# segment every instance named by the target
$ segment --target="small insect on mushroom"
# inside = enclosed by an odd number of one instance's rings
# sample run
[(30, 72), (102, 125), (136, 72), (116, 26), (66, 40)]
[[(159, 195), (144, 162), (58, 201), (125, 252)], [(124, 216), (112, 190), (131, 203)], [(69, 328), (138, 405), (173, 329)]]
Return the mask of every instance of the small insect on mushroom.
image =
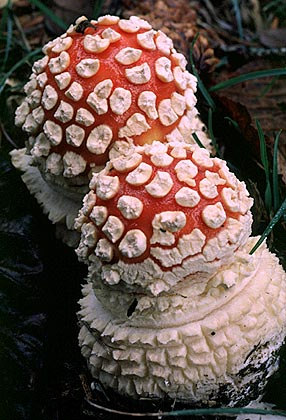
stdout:
[[(196, 108), (196, 78), (187, 71), (185, 58), (174, 49), (171, 40), (160, 31), (156, 31), (144, 20), (134, 17), (126, 20), (110, 15), (101, 17), (96, 21), (89, 21), (83, 16), (62, 35), (43, 46), (44, 57), (34, 63), (30, 80), (25, 86), (26, 99), (16, 110), (15, 123), (27, 133), (29, 137), (27, 148), (11, 152), (14, 165), (29, 174), (24, 177), (27, 186), (36, 196), (53, 222), (64, 219), (67, 210), (70, 218), (75, 215), (74, 208), (78, 208), (82, 191), (87, 185), (92, 173), (101, 169), (109, 159), (109, 151), (113, 149), (112, 155), (120, 153), (127, 147), (151, 143), (154, 139), (164, 142), (176, 140), (194, 143), (192, 135), (194, 131), (199, 132), (200, 139), (206, 146), (210, 146), (210, 140), (205, 133)], [(68, 199), (64, 209), (62, 205), (63, 199), (56, 196), (59, 189)]]
[(286, 334), (286, 275), (275, 256), (263, 245), (252, 256), (248, 253), (258, 238), (250, 238), (252, 217), (250, 211), (253, 201), (249, 196), (244, 183), (239, 181), (228, 169), (224, 161), (211, 157), (206, 149), (181, 143), (163, 144), (155, 141), (152, 145), (137, 148), (134, 153), (111, 160), (105, 170), (93, 176), (90, 188), (76, 222), (77, 228), (81, 230), (81, 239), (77, 252), (79, 258), (87, 263), (89, 268), (88, 283), (84, 285), (79, 316), (81, 327), (79, 338), (81, 349), (93, 376), (105, 386), (132, 397), (171, 398), (198, 405), (228, 404), (232, 406), (247, 404), (261, 393), (269, 377), (277, 367), (277, 354)]

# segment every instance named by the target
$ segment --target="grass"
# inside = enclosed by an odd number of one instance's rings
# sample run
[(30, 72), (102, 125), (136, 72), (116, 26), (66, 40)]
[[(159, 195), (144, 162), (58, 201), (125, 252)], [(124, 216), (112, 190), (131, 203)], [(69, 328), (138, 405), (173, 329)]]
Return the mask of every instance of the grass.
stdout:
[(233, 78), (231, 78), (225, 81), (215, 85), (209, 88), (209, 92), (214, 92), (234, 86), (234, 85), (242, 83), (250, 80), (254, 80), (260, 78), (270, 77), (285, 76), (286, 74), (286, 67), (281, 67), (283, 68), (280, 68), (265, 70), (256, 71), (244, 74), (241, 75)]
[(202, 148), (205, 148), (201, 141), (200, 140), (197, 134), (195, 132), (193, 133), (192, 134), (192, 135), (197, 144)]
[(238, 0), (232, 0), (233, 7), (237, 24), (237, 28), (240, 40), (241, 38), (241, 41), (244, 37), (243, 31), (242, 20)]
[(208, 129), (212, 144), (215, 149), (216, 153), (216, 154), (219, 158), (220, 156), (218, 145), (216, 139), (214, 135), (213, 128), (213, 109), (210, 107), (208, 111)]
[(102, 8), (104, 1), (105, 0), (96, 0), (94, 4), (94, 6), (92, 16), (93, 19), (97, 19), (101, 13)]
[(278, 210), (275, 215), (271, 220), (266, 228), (258, 241), (252, 249), (251, 248), (250, 254), (253, 254), (264, 241), (269, 235), (273, 229), (274, 227), (284, 214), (286, 210), (286, 197)]
[(277, 134), (274, 141), (273, 158), (273, 205), (274, 211), (277, 211), (279, 206), (280, 199), (279, 194), (279, 189), (278, 168), (278, 146), (282, 130), (280, 130)]
[(0, 95), (1, 95), (5, 87), (6, 82), (9, 77), (19, 68), (23, 66), (23, 64), (24, 64), (32, 58), (33, 58), (40, 55), (42, 50), (43, 49), (39, 48), (31, 52), (26, 55), (13, 66), (5, 74), (1, 76), (0, 83)]
[(267, 18), (273, 19), (273, 16), (277, 18), (281, 21), (285, 21), (286, 17), (286, 4), (285, 0), (273, 0), (263, 5), (262, 10), (263, 14), (264, 14), (266, 19), (269, 19)]
[(255, 121), (260, 143), (260, 151), (261, 161), (263, 165), (265, 174), (266, 182), (266, 187), (264, 195), (264, 198), (266, 209), (269, 215), (271, 213), (272, 205), (272, 193), (270, 179), (270, 172), (268, 159), (267, 152), (265, 137), (259, 121), (257, 120)]
[(13, 33), (12, 35), (13, 27), (13, 22), (12, 15), (13, 17), (10, 7), (10, 1), (9, 1), (5, 10), (5, 14), (3, 17), (3, 22), (4, 20), (3, 27), (6, 23), (6, 34), (7, 32), (6, 38), (4, 58), (1, 66), (1, 70), (3, 70), (6, 66), (11, 48), (12, 43), (12, 39)]
[(42, 2), (39, 0), (30, 0), (30, 3), (34, 4), (43, 14), (50, 18), (54, 23), (58, 25), (61, 29), (66, 30), (69, 25), (61, 19), (55, 14), (54, 15), (53, 11)]
[(206, 101), (209, 106), (214, 110), (216, 106), (214, 101), (206, 88), (203, 83), (199, 75), (194, 63), (193, 58), (193, 52), (194, 46), (199, 37), (199, 33), (197, 33), (192, 42), (190, 48), (190, 52), (189, 56), (190, 60), (192, 74), (197, 78), (198, 82), (198, 87), (202, 95)]
[(95, 408), (99, 409), (106, 412), (127, 417), (151, 417), (155, 418), (176, 417), (178, 416), (183, 417), (187, 416), (191, 418), (190, 416), (196, 416), (219, 415), (224, 416), (228, 414), (232, 416), (242, 414), (270, 415), (286, 418), (286, 411), (278, 410), (271, 410), (248, 408), (230, 408), (226, 407), (218, 408), (201, 408), (195, 409), (173, 410), (169, 412), (146, 413), (142, 413), (138, 412), (135, 413), (116, 410), (106, 407), (97, 404), (92, 401), (88, 400), (88, 403)]

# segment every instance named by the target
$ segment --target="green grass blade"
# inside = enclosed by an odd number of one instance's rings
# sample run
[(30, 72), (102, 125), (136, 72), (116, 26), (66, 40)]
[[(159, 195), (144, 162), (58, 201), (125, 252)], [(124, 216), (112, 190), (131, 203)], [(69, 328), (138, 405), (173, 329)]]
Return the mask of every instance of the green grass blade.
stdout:
[(6, 39), (5, 51), (4, 58), (2, 64), (2, 71), (5, 69), (11, 48), (12, 41), (13, 35), (13, 21), (11, 15), (11, 11), (9, 8), (10, 1), (7, 6), (8, 11), (7, 18), (7, 23), (6, 30), (7, 34)]
[(198, 408), (178, 410), (174, 410), (167, 412), (162, 411), (154, 412), (128, 412), (120, 410), (114, 409), (110, 407), (103, 406), (91, 400), (86, 398), (87, 403), (91, 406), (102, 411), (131, 418), (134, 417), (138, 418), (147, 417), (157, 418), (174, 417), (188, 416), (189, 419), (192, 416), (203, 416), (214, 415), (223, 416), (227, 414), (233, 415), (244, 414), (250, 414), (271, 415), (279, 417), (286, 418), (286, 411), (282, 410), (278, 410), (259, 408), (247, 408), (249, 407), (239, 408), (222, 407), (216, 408)]
[(192, 135), (197, 144), (202, 148), (205, 148), (203, 144), (201, 142), (196, 133), (194, 133), (196, 132), (192, 133)]
[(258, 98), (262, 98), (263, 97), (268, 93), (278, 80), (279, 78), (279, 76), (275, 76), (262, 90), (260, 94), (259, 93)]
[(238, 32), (240, 40), (241, 39), (243, 39), (244, 35), (243, 36), (243, 31), (241, 15), (239, 5), (237, 0), (232, 0), (232, 2), (236, 19)]
[(272, 205), (272, 197), (270, 179), (270, 175), (268, 159), (267, 154), (266, 143), (264, 134), (259, 121), (257, 119), (256, 122), (256, 127), (257, 127), (260, 144), (260, 149), (261, 161), (263, 165), (265, 173), (266, 182), (265, 197), (265, 205), (268, 212), (270, 214), (271, 209)]
[(286, 197), (285, 199), (277, 212), (268, 225), (258, 241), (251, 250), (250, 253), (250, 255), (254, 253), (257, 249), (260, 246), (270, 233), (276, 224), (280, 219), (286, 211)]
[(95, 19), (97, 19), (99, 16), (101, 12), (102, 7), (104, 2), (103, 0), (96, 0), (96, 3), (95, 1), (92, 17)]
[(231, 118), (229, 117), (224, 117), (224, 119), (228, 121), (238, 130), (240, 130), (240, 128), (237, 122)]
[(42, 50), (43, 49), (39, 48), (31, 52), (24, 57), (15, 64), (0, 80), (0, 96), (3, 91), (5, 86), (6, 81), (14, 72), (16, 70), (20, 67), (31, 58), (35, 56), (36, 55), (41, 54)]
[(242, 83), (246, 81), (253, 80), (259, 78), (277, 76), (281, 76), (286, 75), (286, 67), (281, 67), (283, 68), (279, 68), (266, 70), (257, 71), (248, 73), (232, 78), (213, 86), (209, 88), (209, 92), (213, 92), (224, 89), (228, 88), (237, 84)]
[(206, 101), (211, 108), (215, 109), (215, 104), (208, 91), (200, 78), (196, 68), (194, 64), (193, 57), (193, 49), (196, 42), (199, 36), (199, 33), (197, 33), (192, 42), (190, 48), (190, 56), (191, 70), (194, 76), (197, 78), (198, 82), (198, 87)]
[(262, 9), (264, 13), (265, 12), (266, 12), (272, 8), (275, 7), (279, 6), (279, 3), (282, 3), (278, 0), (278, 1), (276, 0), (274, 0), (264, 5)]
[(8, 14), (9, 8), (7, 4), (3, 9), (0, 23), (0, 33), (2, 34), (4, 31), (4, 29), (7, 25)]
[(44, 4), (39, 0), (30, 0), (30, 3), (34, 4), (38, 9), (39, 9), (56, 24), (61, 28), (64, 30), (66, 30), (68, 26), (68, 24), (66, 23), (56, 15), (53, 13), (51, 9)]
[(208, 129), (212, 144), (214, 146), (216, 153), (217, 156), (220, 156), (219, 151), (218, 145), (217, 144), (216, 139), (213, 132), (213, 112), (212, 108), (209, 108), (208, 113)]
[(278, 175), (278, 149), (279, 141), (282, 130), (280, 130), (275, 137), (273, 155), (273, 203), (274, 211), (277, 211), (279, 204), (280, 199), (279, 196)]

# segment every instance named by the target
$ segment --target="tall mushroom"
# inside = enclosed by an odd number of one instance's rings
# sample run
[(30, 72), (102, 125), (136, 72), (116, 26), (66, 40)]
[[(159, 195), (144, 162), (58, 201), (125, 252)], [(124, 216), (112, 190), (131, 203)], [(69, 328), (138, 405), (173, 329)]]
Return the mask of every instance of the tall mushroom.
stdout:
[(53, 222), (66, 221), (69, 229), (92, 173), (101, 169), (109, 159), (110, 149), (112, 155), (124, 153), (126, 148), (158, 140), (162, 142), (175, 141), (194, 143), (192, 133), (196, 131), (204, 145), (211, 146), (196, 108), (196, 78), (186, 70), (186, 61), (183, 55), (176, 52), (170, 39), (160, 31), (153, 30), (148, 22), (134, 16), (127, 20), (108, 15), (90, 22), (84, 17), (79, 18), (63, 35), (43, 46), (44, 58), (35, 62), (30, 80), (25, 86), (26, 97), (21, 105), (17, 108), (15, 121), (29, 136), (26, 148), (11, 152), (14, 165), (24, 171), (23, 179)]
[(77, 251), (79, 258), (87, 263), (89, 268), (88, 283), (84, 285), (79, 316), (81, 327), (79, 340), (83, 355), (87, 360), (92, 376), (120, 393), (134, 397), (169, 397), (195, 404), (212, 406), (217, 404), (242, 405), (257, 397), (262, 391), (269, 376), (277, 367), (277, 353), (286, 335), (286, 276), (276, 257), (263, 246), (250, 257), (249, 252), (257, 238), (249, 238), (252, 218), (250, 212), (252, 201), (244, 185), (228, 169), (224, 161), (210, 157), (207, 150), (181, 143), (164, 144), (155, 141), (152, 145), (139, 148), (131, 155), (114, 158), (103, 171), (94, 175), (76, 223), (81, 232), (81, 240)]

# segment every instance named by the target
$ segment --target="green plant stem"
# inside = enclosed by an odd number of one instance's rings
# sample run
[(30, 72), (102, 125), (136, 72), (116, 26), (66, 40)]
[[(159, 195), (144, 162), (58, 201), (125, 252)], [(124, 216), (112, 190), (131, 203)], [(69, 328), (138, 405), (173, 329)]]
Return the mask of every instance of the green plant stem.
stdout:
[(39, 0), (30, 0), (30, 3), (34, 4), (38, 9), (39, 9), (47, 16), (56, 24), (61, 28), (61, 29), (66, 30), (68, 25), (61, 19), (55, 14), (53, 13), (51, 9), (44, 4)]
[(220, 156), (219, 151), (218, 145), (217, 144), (216, 139), (213, 132), (213, 112), (212, 108), (209, 108), (208, 113), (208, 129), (210, 136), (213, 147), (214, 146), (216, 153), (217, 156)]
[(197, 78), (199, 90), (200, 90), (202, 94), (209, 106), (213, 109), (216, 107), (214, 102), (205, 86), (200, 78), (196, 68), (194, 64), (193, 57), (193, 49), (196, 42), (199, 36), (199, 33), (197, 33), (192, 42), (190, 48), (190, 56), (191, 70), (194, 76)]
[(232, 415), (245, 414), (275, 415), (277, 416), (286, 418), (286, 411), (278, 410), (252, 409), (254, 408), (230, 408), (226, 407), (218, 408), (207, 408), (193, 409), (175, 410), (168, 412), (146, 413), (136, 413), (121, 411), (99, 405), (88, 399), (86, 399), (89, 404), (94, 407), (103, 411), (128, 417), (155, 417), (159, 418), (179, 416), (193, 416), (216, 415), (224, 415), (228, 414)]
[(254, 253), (257, 249), (263, 242), (265, 240), (276, 224), (280, 219), (282, 217), (286, 210), (286, 197), (285, 199), (277, 212), (268, 225), (258, 241), (254, 246), (249, 253), (250, 255)]
[(260, 94), (259, 93), (258, 98), (261, 98), (265, 96), (271, 89), (279, 79), (279, 76), (275, 76), (262, 90)]
[(104, 0), (96, 0), (96, 2), (95, 2), (93, 11), (92, 16), (95, 19), (97, 19), (99, 15), (100, 15)]
[(20, 67), (27, 61), (34, 56), (41, 53), (42, 49), (40, 48), (37, 49), (31, 52), (24, 57), (13, 66), (0, 80), (0, 96), (3, 91), (5, 86), (6, 81), (14, 72), (16, 70)]
[(224, 117), (224, 119), (228, 121), (238, 130), (240, 130), (238, 123), (231, 118), (229, 117)]
[(243, 82), (259, 78), (267, 77), (278, 76), (286, 75), (286, 67), (282, 67), (284, 68), (279, 68), (268, 70), (264, 70), (252, 72), (245, 74), (232, 78), (213, 86), (209, 88), (209, 92), (213, 92), (227, 88)]
[(6, 34), (7, 32), (6, 41), (5, 52), (3, 62), (1, 68), (2, 66), (2, 71), (4, 70), (9, 56), (9, 53), (11, 49), (12, 40), (13, 32), (13, 21), (11, 16), (10, 1), (9, 1), (6, 7), (7, 7), (7, 15)]
[(22, 40), (24, 45), (27, 52), (31, 51), (31, 47), (27, 38), (20, 22), (17, 16), (15, 15), (14, 14), (13, 18), (16, 26), (21, 35)]
[(243, 31), (241, 15), (239, 5), (237, 0), (232, 0), (232, 2), (235, 14), (237, 25), (238, 32), (240, 39), (243, 39), (244, 35), (243, 36)]
[(192, 135), (197, 144), (202, 148), (205, 148), (203, 144), (201, 142), (196, 133), (194, 133), (196, 132), (192, 133)]
[(268, 212), (270, 215), (272, 204), (272, 195), (271, 190), (270, 175), (268, 159), (267, 154), (266, 143), (264, 134), (259, 121), (255, 120), (258, 132), (260, 144), (260, 149), (261, 161), (263, 165), (265, 173), (266, 182), (265, 197), (265, 205)]
[(278, 175), (278, 149), (279, 141), (282, 130), (280, 130), (275, 137), (273, 155), (273, 205), (275, 213), (278, 209), (279, 205), (279, 196)]

